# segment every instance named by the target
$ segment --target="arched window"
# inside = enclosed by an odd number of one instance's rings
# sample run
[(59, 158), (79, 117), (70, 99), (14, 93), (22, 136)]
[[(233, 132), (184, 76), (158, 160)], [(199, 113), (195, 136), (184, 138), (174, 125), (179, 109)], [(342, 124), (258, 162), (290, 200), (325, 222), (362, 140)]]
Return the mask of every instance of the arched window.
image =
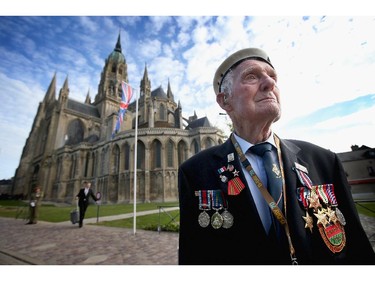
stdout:
[(178, 166), (179, 166), (187, 159), (186, 150), (186, 146), (185, 142), (181, 141), (180, 141), (178, 145)]
[(205, 149), (212, 147), (214, 144), (213, 140), (210, 138), (206, 138), (205, 143)]
[(166, 119), (165, 116), (165, 106), (162, 104), (161, 103), (159, 110), (159, 118), (160, 120), (164, 120)]
[(76, 165), (76, 159), (75, 155), (72, 155), (71, 158), (71, 166), (70, 175), (70, 179), (73, 179), (75, 177)]
[(198, 153), (200, 150), (199, 144), (195, 138), (193, 141), (193, 145), (192, 143), (193, 147), (193, 152), (192, 150), (193, 154), (194, 154)]
[(174, 163), (174, 145), (172, 141), (173, 140), (169, 140), (167, 144), (167, 167), (173, 167)]
[(85, 178), (88, 177), (89, 159), (90, 161), (90, 154), (89, 151), (86, 155), (85, 164), (84, 176)]
[(145, 146), (142, 141), (138, 141), (137, 144), (137, 169), (145, 170)]
[(113, 148), (113, 155), (112, 170), (114, 174), (118, 174), (119, 173), (120, 159), (120, 150), (117, 144)]
[(154, 140), (152, 144), (152, 160), (153, 168), (160, 168), (162, 167), (161, 152), (161, 148), (162, 146), (159, 140)]
[(130, 168), (130, 147), (128, 143), (127, 142), (124, 146), (124, 168), (125, 170), (129, 170)]

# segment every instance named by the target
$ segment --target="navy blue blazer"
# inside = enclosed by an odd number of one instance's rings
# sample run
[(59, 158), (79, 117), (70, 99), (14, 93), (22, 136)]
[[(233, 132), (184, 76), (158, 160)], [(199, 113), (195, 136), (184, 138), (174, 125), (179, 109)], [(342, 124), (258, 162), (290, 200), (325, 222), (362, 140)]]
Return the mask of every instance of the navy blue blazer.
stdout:
[[(179, 249), (179, 264), (214, 265), (222, 264), (235, 265), (262, 265), (283, 264), (290, 265), (291, 261), (288, 247), (280, 248), (267, 237), (263, 227), (251, 194), (242, 171), (240, 161), (233, 145), (229, 138), (224, 144), (204, 150), (190, 158), (180, 166), (178, 182), (179, 188), (180, 220)], [(298, 264), (328, 265), (335, 264), (375, 264), (375, 254), (362, 226), (353, 201), (349, 185), (341, 163), (335, 153), (307, 142), (292, 140), (281, 140), (280, 145), (285, 177), (285, 185), (286, 215)], [(345, 217), (346, 223), (345, 227), (346, 245), (339, 253), (333, 253), (325, 244), (318, 230), (315, 217), (312, 233), (309, 228), (305, 228), (305, 222), (302, 217), (306, 215), (306, 211), (298, 200), (297, 188), (302, 186), (294, 169), (296, 163), (302, 165), (308, 169), (308, 174), (314, 185), (323, 184), (333, 184), (339, 208)], [(206, 227), (201, 227), (198, 222), (198, 216), (202, 212), (199, 208), (199, 198), (195, 193), (200, 190), (222, 190), (228, 202), (228, 210), (233, 216), (234, 222), (232, 227), (215, 229), (210, 225)], [(228, 157), (234, 154), (233, 166), (239, 173), (239, 179), (245, 184), (245, 188), (237, 195), (228, 195), (228, 182), (222, 181), (218, 172), (221, 167), (228, 165)], [(208, 214), (212, 215), (215, 211), (211, 210)]]

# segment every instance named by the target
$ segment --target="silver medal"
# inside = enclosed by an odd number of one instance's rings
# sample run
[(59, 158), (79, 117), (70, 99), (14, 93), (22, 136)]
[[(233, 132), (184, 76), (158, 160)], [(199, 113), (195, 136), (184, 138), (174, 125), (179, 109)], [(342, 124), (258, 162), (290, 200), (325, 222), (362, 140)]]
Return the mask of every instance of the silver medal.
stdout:
[(335, 211), (337, 219), (338, 219), (341, 224), (341, 225), (345, 226), (346, 225), (346, 221), (344, 216), (340, 210), (336, 207)]
[(204, 228), (208, 226), (210, 223), (210, 217), (206, 211), (204, 211), (200, 213), (198, 217), (198, 222), (200, 226)]
[(218, 229), (222, 226), (223, 222), (224, 221), (222, 216), (220, 215), (218, 211), (215, 211), (217, 212), (213, 214), (211, 218), (211, 224), (214, 229)]
[(223, 218), (223, 222), (222, 227), (226, 229), (231, 228), (234, 222), (234, 220), (233, 216), (229, 211), (225, 210), (224, 211), (221, 215)]

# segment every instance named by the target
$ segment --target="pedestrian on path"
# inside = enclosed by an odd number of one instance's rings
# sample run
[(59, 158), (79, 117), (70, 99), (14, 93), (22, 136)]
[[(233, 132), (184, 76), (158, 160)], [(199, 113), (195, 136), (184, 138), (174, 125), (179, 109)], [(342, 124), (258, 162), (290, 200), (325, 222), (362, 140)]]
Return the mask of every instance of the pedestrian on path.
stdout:
[(93, 191), (91, 188), (91, 182), (85, 181), (83, 183), (83, 188), (81, 188), (79, 192), (76, 196), (76, 200), (78, 200), (79, 210), (79, 225), (80, 229), (83, 225), (83, 222), (87, 208), (89, 204), (89, 200), (90, 196), (96, 203), (97, 199)]
[(25, 224), (36, 224), (38, 219), (39, 214), (39, 210), (40, 202), (43, 196), (43, 194), (39, 186), (36, 186), (33, 190), (33, 192), (32, 192), (29, 204), (29, 221)]

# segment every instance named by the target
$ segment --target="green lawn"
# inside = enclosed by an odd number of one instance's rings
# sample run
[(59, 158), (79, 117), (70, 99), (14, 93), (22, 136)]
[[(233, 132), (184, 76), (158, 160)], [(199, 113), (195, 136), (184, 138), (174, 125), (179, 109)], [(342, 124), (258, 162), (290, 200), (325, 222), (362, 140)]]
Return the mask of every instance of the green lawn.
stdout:
[[(102, 222), (100, 221), (100, 217), (123, 214), (129, 213), (133, 213), (134, 208), (134, 204), (106, 204), (98, 206), (94, 204), (90, 204), (86, 212), (85, 218), (96, 218), (99, 209), (99, 221), (98, 225), (133, 228), (133, 218), (114, 221)], [(51, 222), (55, 222), (70, 221), (70, 213), (76, 206), (68, 206), (60, 207), (50, 204), (42, 204), (39, 210), (39, 220)], [(26, 215), (29, 208), (27, 202), (7, 200), (0, 200), (0, 217), (7, 217), (16, 218), (18, 212), (22, 209)], [(159, 224), (159, 213), (156, 214), (143, 216), (138, 216), (136, 221), (138, 229), (156, 229)], [(178, 206), (178, 202), (171, 202), (169, 203), (145, 203), (137, 204), (136, 208), (137, 212), (149, 210), (158, 210), (158, 206), (161, 205), (164, 207), (173, 207)], [(160, 224), (165, 228), (172, 228), (172, 230), (176, 227), (174, 223), (169, 223), (171, 219), (165, 212), (160, 212)], [(176, 216), (175, 221), (179, 222), (178, 210), (170, 213), (172, 217)], [(23, 218), (20, 215), (18, 219)]]
[[(160, 221), (161, 229), (169, 231), (178, 231), (179, 217), (179, 211), (166, 212), (161, 212), (159, 218), (159, 213), (143, 216), (137, 216), (136, 222), (137, 224), (137, 229), (157, 230)], [(133, 218), (113, 221), (100, 222), (100, 217), (129, 213), (133, 213), (134, 204), (108, 204), (108, 205), (99, 205), (99, 220), (98, 225), (116, 227), (133, 228)], [(70, 221), (70, 212), (76, 207), (72, 206), (59, 207), (49, 204), (43, 204), (40, 208), (40, 213), (39, 220), (51, 222), (55, 222)], [(0, 200), (0, 216), (16, 218), (17, 211), (24, 210), (26, 214), (28, 206), (26, 202), (20, 201), (4, 200)], [(375, 217), (375, 202), (357, 202), (356, 205), (358, 212), (367, 216)], [(175, 207), (173, 206), (178, 206), (178, 202), (173, 202), (169, 203), (147, 203), (137, 204), (136, 211), (157, 210), (159, 205)], [(98, 205), (92, 204), (88, 207), (85, 218), (93, 218), (97, 217)], [(175, 221), (171, 221), (171, 217), (173, 217)]]

